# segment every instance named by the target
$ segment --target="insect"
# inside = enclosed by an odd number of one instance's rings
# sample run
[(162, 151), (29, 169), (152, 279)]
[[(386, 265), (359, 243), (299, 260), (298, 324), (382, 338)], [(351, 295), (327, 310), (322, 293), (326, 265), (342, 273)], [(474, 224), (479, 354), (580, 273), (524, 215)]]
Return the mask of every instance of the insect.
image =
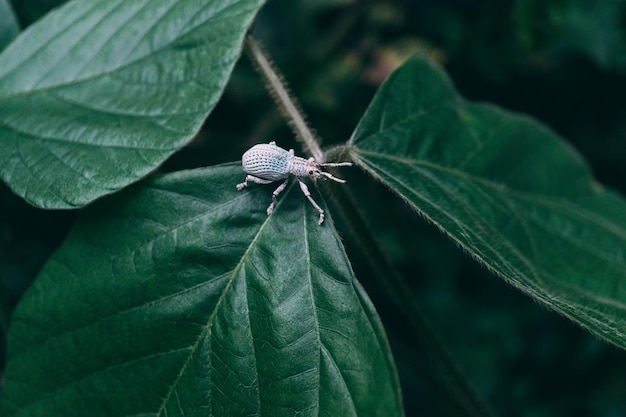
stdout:
[(324, 222), (324, 210), (314, 201), (306, 184), (301, 179), (309, 176), (314, 182), (320, 178), (327, 178), (340, 183), (345, 183), (345, 180), (338, 178), (327, 172), (323, 171), (322, 167), (352, 166), (351, 162), (319, 163), (312, 158), (306, 159), (295, 156), (293, 148), (288, 151), (278, 146), (273, 141), (268, 144), (257, 144), (244, 153), (242, 157), (242, 168), (247, 175), (243, 183), (237, 184), (236, 189), (241, 190), (248, 186), (250, 182), (260, 184), (269, 184), (276, 181), (284, 180), (272, 194), (272, 202), (267, 209), (267, 216), (271, 215), (277, 202), (277, 197), (286, 187), (289, 180), (289, 175), (294, 175), (297, 179), (302, 192), (319, 213), (319, 226)]

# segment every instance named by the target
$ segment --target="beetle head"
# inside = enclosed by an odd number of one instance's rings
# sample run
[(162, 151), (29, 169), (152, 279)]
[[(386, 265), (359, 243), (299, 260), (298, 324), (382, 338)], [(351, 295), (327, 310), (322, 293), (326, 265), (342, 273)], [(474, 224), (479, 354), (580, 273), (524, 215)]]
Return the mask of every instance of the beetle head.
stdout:
[(335, 177), (331, 174), (323, 170), (323, 167), (351, 166), (353, 164), (350, 162), (326, 163), (317, 163), (313, 158), (307, 159), (306, 168), (306, 174), (315, 181), (320, 178), (325, 179), (330, 179), (337, 182), (345, 184), (346, 180), (339, 178)]

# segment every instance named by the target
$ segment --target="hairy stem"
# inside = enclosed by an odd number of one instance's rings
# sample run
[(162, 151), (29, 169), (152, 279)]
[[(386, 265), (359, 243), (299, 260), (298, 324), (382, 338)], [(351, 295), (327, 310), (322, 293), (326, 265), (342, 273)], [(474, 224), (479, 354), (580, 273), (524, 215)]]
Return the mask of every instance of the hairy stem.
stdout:
[(290, 94), (287, 88), (286, 84), (278, 74), (267, 55), (263, 50), (258, 41), (249, 35), (246, 42), (246, 48), (251, 58), (266, 81), (266, 85), (276, 103), (294, 131), (298, 140), (302, 143), (304, 150), (318, 162), (324, 162), (324, 155), (317, 139), (306, 123), (302, 113), (299, 108), (296, 101)]

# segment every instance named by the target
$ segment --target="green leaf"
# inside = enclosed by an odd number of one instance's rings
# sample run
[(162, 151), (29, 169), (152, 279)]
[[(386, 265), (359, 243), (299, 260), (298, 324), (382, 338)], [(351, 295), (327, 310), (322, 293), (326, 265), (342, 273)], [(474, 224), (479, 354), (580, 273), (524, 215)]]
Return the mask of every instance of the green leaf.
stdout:
[(133, 188), (91, 208), (45, 267), (15, 312), (11, 325), (6, 383), (0, 398), (0, 416), (60, 415), (93, 416), (160, 415), (240, 416), (245, 415), (289, 416), (296, 415), (402, 415), (397, 379), (384, 333), (375, 310), (354, 277), (330, 217), (322, 226), (317, 226), (318, 215), (296, 186), (288, 187), (271, 217), (264, 212), (271, 199), (271, 187), (255, 186), (240, 192), (234, 186), (243, 176), (239, 165), (226, 165), (215, 168), (171, 174)]
[(531, 119), (506, 112), (491, 105), (468, 103), (459, 98), (445, 75), (426, 60), (416, 57), (397, 70), (379, 91), (356, 130), (348, 149), (358, 164), (406, 200), (412, 208), (427, 218), (476, 259), (505, 279), (537, 300), (562, 313), (593, 332), (622, 347), (626, 347), (626, 248), (626, 204), (619, 196), (593, 181), (588, 168), (574, 150), (552, 132)]
[(244, 35), (262, 0), (180, 0), (107, 1), (75, 0), (54, 11), (27, 30), (0, 55), (0, 174), (13, 190), (34, 205), (47, 208), (69, 208), (84, 205), (99, 197), (124, 187), (151, 172), (169, 156), (191, 140), (218, 99), (239, 56)]
[(18, 34), (20, 29), (10, 3), (8, 3), (8, 0), (0, 0), (0, 51), (6, 47)]

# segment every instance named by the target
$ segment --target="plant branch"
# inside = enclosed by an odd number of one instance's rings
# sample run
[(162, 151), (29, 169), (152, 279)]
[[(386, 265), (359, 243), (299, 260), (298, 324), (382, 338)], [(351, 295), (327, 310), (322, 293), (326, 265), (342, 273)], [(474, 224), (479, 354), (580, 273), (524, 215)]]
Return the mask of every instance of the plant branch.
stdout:
[(324, 162), (324, 154), (322, 151), (318, 140), (306, 123), (302, 112), (299, 108), (295, 99), (290, 94), (287, 88), (286, 84), (278, 74), (267, 54), (256, 40), (252, 36), (248, 36), (246, 42), (246, 49), (253, 62), (266, 81), (266, 86), (283, 115), (288, 121), (297, 137), (298, 141), (302, 143), (304, 150), (318, 162)]

